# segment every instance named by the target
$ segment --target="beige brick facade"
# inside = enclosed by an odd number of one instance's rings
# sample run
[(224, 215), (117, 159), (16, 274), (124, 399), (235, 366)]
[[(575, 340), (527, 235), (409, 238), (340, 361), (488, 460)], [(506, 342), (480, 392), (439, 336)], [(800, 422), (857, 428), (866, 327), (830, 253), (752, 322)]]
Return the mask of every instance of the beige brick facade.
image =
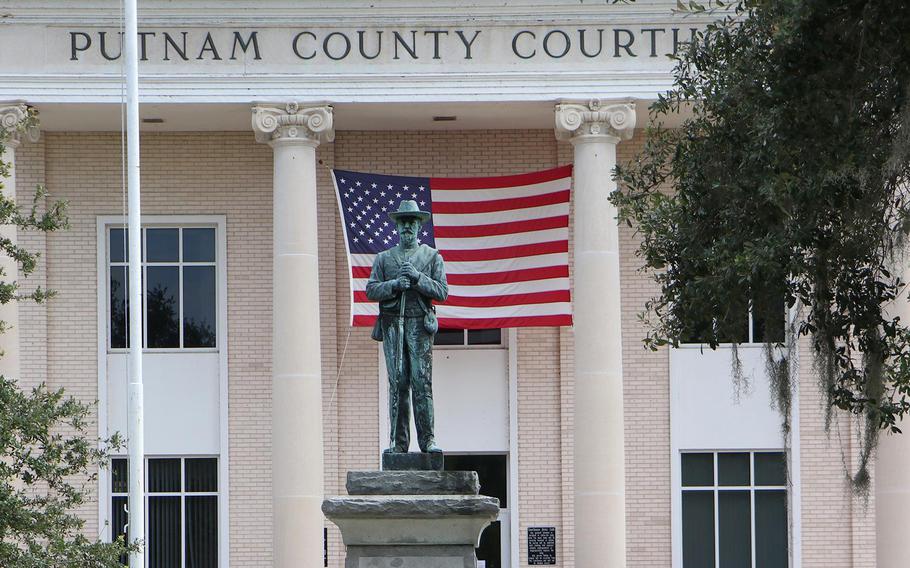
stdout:
[[(252, 132), (145, 134), (142, 140), (142, 213), (226, 215), (227, 247), (230, 493), (230, 566), (256, 568), (272, 565), (271, 508), (272, 152), (254, 141)], [(503, 130), (495, 131), (339, 131), (334, 143), (319, 148), (318, 199), (326, 494), (342, 493), (347, 470), (377, 468), (379, 452), (378, 350), (365, 328), (350, 329), (346, 260), (328, 168), (437, 176), (487, 176), (533, 171), (571, 162), (572, 148), (556, 141), (552, 130)], [(117, 133), (45, 133), (40, 143), (23, 145), (17, 156), (20, 203), (30, 203), (32, 186), (46, 182), (54, 199), (69, 200), (70, 230), (47, 237), (29, 232), (21, 242), (47, 254), (28, 286), (39, 284), (61, 291), (48, 306), (25, 305), (21, 308), (23, 384), (46, 382), (89, 402), (98, 399), (96, 216), (124, 214), (121, 180), (121, 142)], [(669, 360), (667, 351), (644, 351), (637, 315), (655, 289), (648, 275), (638, 271), (635, 232), (622, 226), (620, 233), (622, 252), (623, 352), (626, 464), (627, 555), (629, 568), (669, 567), (672, 561)], [(582, 426), (573, 422), (573, 338), (571, 329), (535, 328), (518, 331), (519, 566), (527, 565), (526, 527), (547, 524), (558, 528), (557, 566), (573, 567), (573, 430)], [(821, 432), (823, 413), (810, 365), (801, 366), (802, 541), (804, 567), (874, 567), (874, 502), (866, 508), (847, 491), (839, 441)], [(329, 528), (329, 566), (339, 567), (344, 551), (337, 529)], [(632, 141), (619, 145), (618, 160), (630, 159), (643, 140), (640, 131)], [(98, 534), (96, 503), (84, 508), (88, 534)], [(847, 441), (844, 445), (848, 461), (855, 452)]]

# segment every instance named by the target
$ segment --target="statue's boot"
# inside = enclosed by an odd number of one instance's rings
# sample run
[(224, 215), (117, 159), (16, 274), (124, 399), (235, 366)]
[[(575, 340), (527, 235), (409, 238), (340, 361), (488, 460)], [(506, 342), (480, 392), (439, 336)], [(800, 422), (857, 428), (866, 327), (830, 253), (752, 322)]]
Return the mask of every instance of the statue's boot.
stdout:
[(426, 445), (420, 449), (425, 453), (443, 453), (443, 450), (436, 444), (434, 440), (430, 440)]

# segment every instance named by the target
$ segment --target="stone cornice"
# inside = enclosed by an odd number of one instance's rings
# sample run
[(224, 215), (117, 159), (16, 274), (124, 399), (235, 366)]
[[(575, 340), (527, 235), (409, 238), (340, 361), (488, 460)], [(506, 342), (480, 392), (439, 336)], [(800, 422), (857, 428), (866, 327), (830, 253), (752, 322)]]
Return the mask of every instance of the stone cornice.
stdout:
[[(500, 22), (547, 23), (554, 21), (566, 23), (589, 21), (593, 18), (616, 23), (668, 22), (681, 20), (682, 16), (675, 12), (676, 0), (640, 0), (630, 4), (591, 3), (574, 0), (518, 0), (504, 3), (500, 0), (448, 0), (429, 3), (410, 0), (385, 0), (381, 3), (369, 0), (324, 0), (302, 3), (291, 0), (260, 0), (252, 10), (249, 2), (222, 2), (215, 11), (209, 0), (186, 0), (176, 3), (171, 0), (147, 0), (139, 7), (140, 26), (177, 24), (188, 25), (225, 25), (230, 26), (299, 25), (310, 26), (320, 23), (335, 25), (339, 23), (426, 25), (438, 26), (443, 23), (477, 25), (478, 20), (490, 23)], [(111, 0), (0, 0), (0, 15), (6, 22), (99, 25), (115, 25), (118, 20), (118, 2)], [(710, 14), (686, 14), (686, 21), (706, 23), (716, 18)]]
[(632, 138), (636, 122), (635, 104), (630, 101), (602, 101), (598, 99), (592, 99), (584, 103), (571, 102), (558, 104), (555, 109), (556, 135), (558, 139), (575, 141), (593, 137), (612, 137), (619, 140)]
[(0, 136), (6, 137), (6, 143), (14, 148), (18, 146), (23, 136), (28, 140), (32, 142), (37, 142), (40, 132), (37, 126), (27, 124), (27, 120), (29, 116), (28, 106), (23, 103), (18, 103), (6, 104), (0, 103)]
[(252, 127), (258, 142), (265, 143), (272, 145), (280, 143), (300, 143), (316, 145), (324, 141), (331, 142), (334, 138), (333, 111), (332, 107), (328, 105), (301, 107), (295, 102), (290, 102), (283, 106), (266, 104), (255, 104), (252, 109)]

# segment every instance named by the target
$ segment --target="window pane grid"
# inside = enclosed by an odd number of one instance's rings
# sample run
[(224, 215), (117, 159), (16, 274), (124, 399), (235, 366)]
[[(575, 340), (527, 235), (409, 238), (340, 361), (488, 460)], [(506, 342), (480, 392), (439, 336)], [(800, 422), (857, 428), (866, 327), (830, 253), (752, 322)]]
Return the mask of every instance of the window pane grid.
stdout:
[(455, 329), (441, 328), (434, 338), (434, 347), (453, 348), (469, 347), (473, 349), (496, 348), (501, 348), (506, 345), (505, 338), (502, 328), (470, 330), (466, 329)]
[[(685, 535), (697, 535), (701, 529), (685, 521), (698, 519), (695, 524), (707, 523), (709, 519), (701, 516), (697, 509), (687, 509), (690, 503), (693, 507), (696, 502), (685, 496), (712, 495), (713, 517), (711, 529), (714, 535), (713, 557), (714, 566), (735, 565), (748, 565), (754, 568), (787, 568), (789, 553), (787, 546), (788, 521), (786, 511), (788, 487), (784, 484), (761, 484), (757, 476), (757, 455), (764, 462), (780, 460), (784, 468), (785, 453), (778, 451), (744, 451), (714, 452), (696, 451), (682, 453), (683, 469), (692, 471), (693, 461), (710, 452), (713, 466), (713, 485), (682, 485), (683, 503), (683, 568), (692, 568), (685, 563), (687, 558), (693, 559), (701, 557), (697, 547), (698, 541), (687, 540)], [(724, 473), (720, 456), (740, 454), (748, 453), (749, 485), (720, 485)], [(741, 532), (746, 528), (741, 523), (740, 538), (731, 532), (730, 522), (724, 522), (739, 511), (738, 518), (742, 520), (744, 495), (737, 497), (736, 493), (749, 495), (745, 502), (749, 508), (747, 535)], [(737, 553), (736, 539), (744, 540), (743, 536), (749, 540), (747, 557), (736, 562), (729, 555)], [(759, 540), (766, 542), (775, 539), (777, 545), (771, 553), (759, 550)], [(765, 511), (760, 520), (757, 516), (759, 505)], [(722, 535), (726, 527), (726, 533), (722, 543)], [(778, 555), (773, 558), (767, 556), (772, 553)], [(734, 464), (727, 458), (726, 465)], [(758, 532), (760, 524), (763, 533)]]
[[(747, 345), (756, 344), (762, 344), (766, 342), (783, 342), (786, 335), (786, 309), (781, 300), (780, 316), (773, 321), (765, 321), (765, 312), (757, 313), (755, 311), (762, 308), (754, 300), (750, 300), (745, 320), (742, 322), (743, 326), (739, 331), (736, 337), (718, 337), (719, 343), (724, 344), (734, 343)], [(705, 331), (692, 330), (683, 335), (680, 340), (680, 344), (701, 344), (706, 342)]]
[[(147, 538), (151, 539), (154, 533), (161, 538), (172, 537), (173, 541), (163, 540), (156, 543), (150, 541), (146, 547), (146, 560), (150, 568), (172, 568), (178, 554), (181, 567), (215, 567), (217, 563), (218, 519), (218, 491), (191, 491), (189, 487), (187, 461), (208, 462), (213, 468), (212, 473), (217, 476), (217, 458), (195, 457), (146, 458), (145, 479), (146, 526), (148, 531)], [(111, 498), (113, 538), (124, 533), (122, 524), (126, 522), (126, 513), (121, 511), (126, 505), (127, 492), (122, 491), (128, 485), (114, 476), (115, 471), (119, 474), (128, 470), (128, 460), (124, 458), (112, 458)], [(179, 491), (150, 492), (149, 487), (152, 473), (162, 473), (167, 474), (166, 470), (150, 471), (175, 459), (179, 459)], [(178, 503), (179, 518), (168, 517)], [(189, 513), (188, 499), (194, 503), (192, 520)], [(189, 564), (187, 557), (193, 550), (197, 551)], [(199, 538), (200, 542), (189, 542), (194, 537)], [(204, 502), (209, 502), (208, 508), (201, 506)], [(156, 519), (149, 518), (154, 512)], [(176, 532), (173, 525), (176, 520)], [(217, 484), (217, 479), (211, 480)]]
[[(166, 351), (187, 349), (200, 350), (218, 350), (217, 323), (217, 281), (216, 226), (182, 226), (178, 227), (154, 226), (142, 228), (142, 276), (146, 289), (142, 299), (143, 319), (143, 349)], [(119, 328), (128, 326), (128, 316), (119, 314), (121, 304), (125, 313), (128, 309), (128, 290), (113, 290), (113, 276), (118, 269), (128, 274), (127, 253), (123, 250), (128, 240), (128, 230), (122, 226), (110, 226), (107, 231), (106, 250), (109, 293), (108, 310), (108, 345), (111, 350), (128, 349), (128, 330)], [(204, 303), (193, 312), (198, 319), (191, 322), (195, 332), (191, 341), (186, 337), (187, 311), (186, 307), (188, 267), (199, 269), (212, 268), (207, 274), (194, 272), (193, 276), (203, 278), (195, 284), (193, 300)], [(161, 250), (162, 242), (173, 248), (173, 239), (156, 238), (159, 242), (153, 260), (149, 260), (149, 231), (176, 231), (176, 248), (173, 252), (173, 260), (160, 260), (159, 257), (167, 257), (169, 252)], [(158, 286), (154, 313), (157, 317), (153, 327), (156, 338), (150, 338), (149, 331), (150, 316), (149, 295), (153, 292), (149, 283), (149, 268), (156, 269), (155, 279)], [(172, 290), (168, 289), (167, 268), (176, 269)], [(193, 246), (193, 260), (185, 260), (187, 246)], [(117, 277), (117, 285), (128, 280), (127, 276)], [(192, 245), (187, 244), (188, 233), (195, 240)], [(169, 308), (173, 309), (173, 314), (168, 316)]]

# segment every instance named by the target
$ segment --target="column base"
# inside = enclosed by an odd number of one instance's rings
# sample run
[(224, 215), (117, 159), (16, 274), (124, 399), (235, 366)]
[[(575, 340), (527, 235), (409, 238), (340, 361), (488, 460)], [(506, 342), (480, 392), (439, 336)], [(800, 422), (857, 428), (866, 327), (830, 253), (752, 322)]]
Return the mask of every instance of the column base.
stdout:
[(478, 495), (479, 485), (476, 472), (383, 471), (379, 472), (348, 472), (347, 487), (350, 495), (326, 498), (321, 507), (327, 518), (339, 527), (347, 552), (344, 568), (476, 568), (475, 548), (482, 532), (499, 514), (499, 499)]

